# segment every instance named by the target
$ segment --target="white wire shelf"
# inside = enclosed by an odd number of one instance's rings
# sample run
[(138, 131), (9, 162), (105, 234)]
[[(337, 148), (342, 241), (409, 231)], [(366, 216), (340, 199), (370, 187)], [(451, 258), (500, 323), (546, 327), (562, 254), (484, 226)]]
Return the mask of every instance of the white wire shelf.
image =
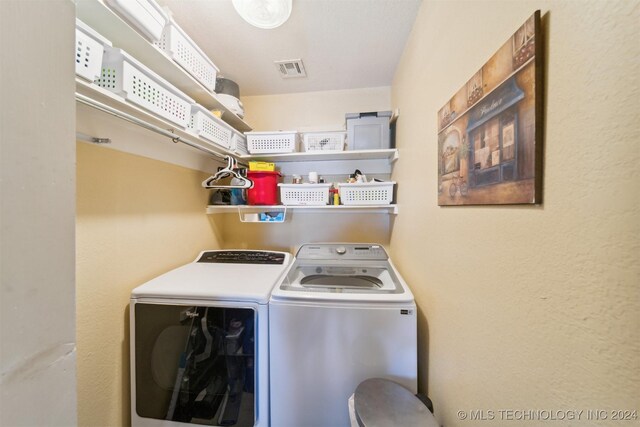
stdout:
[(254, 210), (258, 208), (263, 211), (277, 210), (286, 207), (287, 212), (310, 213), (349, 214), (349, 213), (360, 214), (383, 214), (398, 215), (398, 205), (394, 204), (387, 204), (385, 205), (351, 206), (343, 205), (306, 206), (285, 206), (281, 205), (263, 206), (235, 205), (209, 205), (206, 210), (206, 214), (225, 214), (229, 213), (236, 214), (241, 210), (246, 209)]
[(240, 132), (250, 131), (251, 127), (246, 122), (231, 111), (220, 102), (217, 97), (198, 82), (186, 71), (176, 63), (165, 53), (148, 41), (134, 29), (117, 15), (101, 0), (79, 0), (76, 4), (76, 13), (78, 18), (112, 42), (114, 46), (121, 48), (189, 96), (208, 109), (218, 109), (224, 112), (221, 118)]
[[(195, 145), (202, 147), (209, 151), (213, 151), (223, 156), (228, 154), (235, 155), (221, 146), (206, 141), (152, 113), (127, 101), (123, 98), (101, 87), (78, 78), (76, 78), (76, 93), (84, 96), (128, 115), (133, 116), (142, 121), (167, 130), (172, 134)], [(106, 136), (110, 133), (105, 129), (102, 133)], [(88, 135), (93, 132), (87, 131)]]
[(395, 162), (398, 158), (398, 149), (379, 149), (377, 150), (349, 150), (337, 152), (324, 152), (320, 151), (287, 153), (279, 154), (258, 154), (241, 156), (240, 158), (250, 160), (260, 160), (274, 162), (328, 161), (347, 160), (387, 160), (391, 163)]

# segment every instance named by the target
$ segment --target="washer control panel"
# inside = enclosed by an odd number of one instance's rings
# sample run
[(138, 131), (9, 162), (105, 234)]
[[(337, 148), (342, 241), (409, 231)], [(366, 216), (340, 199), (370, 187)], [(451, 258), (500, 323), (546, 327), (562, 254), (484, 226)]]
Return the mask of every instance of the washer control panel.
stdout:
[(329, 260), (341, 259), (358, 260), (387, 260), (388, 256), (385, 250), (381, 245), (375, 244), (331, 244), (323, 243), (321, 244), (306, 244), (301, 246), (296, 255), (296, 259), (306, 259)]
[(199, 263), (221, 263), (244, 264), (283, 264), (285, 259), (285, 254), (281, 252), (257, 251), (235, 250), (209, 251), (203, 253), (197, 261)]

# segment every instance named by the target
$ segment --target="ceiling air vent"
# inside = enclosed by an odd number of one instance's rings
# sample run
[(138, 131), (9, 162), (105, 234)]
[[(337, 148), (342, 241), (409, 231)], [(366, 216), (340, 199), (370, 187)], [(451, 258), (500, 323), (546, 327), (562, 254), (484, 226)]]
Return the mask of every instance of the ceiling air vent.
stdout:
[(276, 65), (282, 78), (287, 78), (306, 77), (305, 69), (303, 63), (301, 59), (296, 59), (292, 60), (275, 61), (275, 65)]

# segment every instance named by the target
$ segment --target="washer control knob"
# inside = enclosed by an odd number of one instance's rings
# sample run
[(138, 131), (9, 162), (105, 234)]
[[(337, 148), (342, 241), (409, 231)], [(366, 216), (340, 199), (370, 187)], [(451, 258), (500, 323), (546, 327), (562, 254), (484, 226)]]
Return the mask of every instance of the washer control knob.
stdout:
[(344, 246), (340, 246), (336, 248), (336, 253), (340, 255), (344, 255), (346, 252), (346, 248)]

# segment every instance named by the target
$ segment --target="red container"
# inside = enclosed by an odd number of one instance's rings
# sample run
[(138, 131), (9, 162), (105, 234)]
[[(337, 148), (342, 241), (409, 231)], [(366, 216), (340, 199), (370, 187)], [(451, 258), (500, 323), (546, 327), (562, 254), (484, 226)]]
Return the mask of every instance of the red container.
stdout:
[(247, 200), (249, 205), (274, 205), (278, 204), (278, 189), (277, 184), (280, 173), (276, 171), (248, 171), (247, 177), (253, 181), (254, 185), (252, 188), (247, 190)]

